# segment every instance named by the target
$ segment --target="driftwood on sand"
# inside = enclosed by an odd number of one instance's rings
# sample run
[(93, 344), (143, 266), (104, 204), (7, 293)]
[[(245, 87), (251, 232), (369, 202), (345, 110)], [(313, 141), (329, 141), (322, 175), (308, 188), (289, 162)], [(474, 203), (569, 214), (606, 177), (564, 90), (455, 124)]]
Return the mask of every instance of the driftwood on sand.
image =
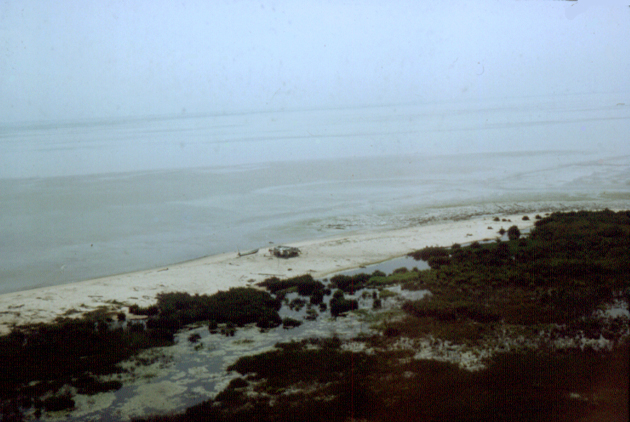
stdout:
[(238, 251), (238, 257), (249, 255), (253, 255), (257, 253), (260, 250), (258, 249), (253, 249), (255, 250), (251, 250), (243, 252)]

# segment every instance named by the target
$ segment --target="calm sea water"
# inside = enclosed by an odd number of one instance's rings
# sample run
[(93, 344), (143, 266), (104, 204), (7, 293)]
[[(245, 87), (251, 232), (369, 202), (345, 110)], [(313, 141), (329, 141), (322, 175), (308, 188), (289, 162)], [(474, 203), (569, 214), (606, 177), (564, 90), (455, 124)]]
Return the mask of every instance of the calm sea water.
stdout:
[(630, 208), (630, 142), (621, 142), (630, 131), (628, 109), (604, 104), (591, 110), (547, 106), (547, 112), (540, 112), (541, 106), (509, 111), (488, 108), (484, 111), (417, 108), (328, 111), (212, 117), (193, 117), (4, 128), (0, 133), (0, 265), (0, 294), (166, 265), (208, 255), (351, 232), (405, 227), (435, 219), (447, 219), (492, 213), (581, 208)]

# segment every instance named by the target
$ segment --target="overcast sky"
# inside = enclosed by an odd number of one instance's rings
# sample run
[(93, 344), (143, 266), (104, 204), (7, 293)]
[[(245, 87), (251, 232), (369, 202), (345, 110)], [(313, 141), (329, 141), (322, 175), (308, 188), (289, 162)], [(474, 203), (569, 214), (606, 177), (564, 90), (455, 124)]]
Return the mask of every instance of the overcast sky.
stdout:
[(619, 0), (578, 1), (356, 1), (329, 0), (246, 1), (41, 1), (0, 1), (0, 122), (47, 121), (190, 113), (229, 113), (242, 111), (283, 110), (390, 104), (423, 104), (439, 101), (450, 101), (630, 91), (630, 2)]

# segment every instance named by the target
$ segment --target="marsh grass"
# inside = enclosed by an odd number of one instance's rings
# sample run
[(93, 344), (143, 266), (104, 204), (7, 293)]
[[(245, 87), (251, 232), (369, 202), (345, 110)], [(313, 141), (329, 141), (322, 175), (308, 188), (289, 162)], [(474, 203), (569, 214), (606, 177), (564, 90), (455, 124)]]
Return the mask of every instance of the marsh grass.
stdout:
[[(604, 353), (573, 351), (567, 354), (554, 356), (533, 351), (498, 354), (488, 361), (487, 369), (471, 372), (446, 362), (410, 359), (411, 351), (366, 354), (343, 351), (336, 341), (306, 340), (301, 342), (278, 344), (277, 349), (254, 356), (241, 358), (229, 368), (241, 375), (213, 400), (207, 401), (187, 410), (184, 414), (169, 417), (163, 421), (245, 420), (264, 421), (307, 420), (312, 421), (383, 420), (412, 421), (572, 421), (598, 414), (609, 416), (616, 405), (616, 414), (609, 420), (618, 421), (627, 416), (622, 400), (627, 399), (627, 381), (622, 378), (627, 372), (628, 347)], [(596, 398), (601, 388), (611, 388), (618, 394), (608, 394), (606, 401)], [(576, 395), (585, 399), (576, 400)]]
[(478, 323), (474, 321), (458, 321), (454, 320), (446, 321), (437, 320), (430, 317), (411, 317), (410, 316), (391, 322), (382, 323), (376, 326), (385, 333), (396, 333), (395, 337), (403, 337), (413, 339), (424, 338), (430, 336), (455, 344), (472, 346), (479, 345), (493, 334), (495, 327), (491, 325)]
[[(388, 276), (382, 273), (332, 277), (329, 288), (337, 289), (330, 300), (331, 316), (358, 308), (358, 303), (344, 295), (365, 288), (379, 289), (381, 297), (387, 296), (387, 285), (400, 284), (408, 290), (429, 289), (432, 296), (406, 302), (402, 307), (362, 316), (382, 333), (354, 339), (365, 344), (369, 352), (346, 351), (337, 337), (278, 344), (274, 350), (241, 358), (228, 369), (241, 375), (216, 397), (175, 416), (148, 417), (145, 421), (273, 421), (296, 420), (327, 421), (367, 420), (372, 421), (569, 421), (628, 420), (628, 339), (618, 334), (627, 328), (623, 322), (598, 320), (591, 315), (613, 299), (630, 301), (630, 212), (604, 212), (555, 214), (538, 221), (528, 238), (504, 242), (474, 243), (468, 247), (429, 248), (416, 254), (429, 260), (431, 270), (399, 270)], [(119, 386), (99, 381), (99, 375), (123, 370), (116, 363), (137, 355), (138, 351), (171, 342), (176, 331), (187, 324), (210, 320), (209, 329), (216, 331), (220, 322), (225, 335), (233, 335), (236, 326), (253, 322), (263, 329), (283, 323), (278, 314), (282, 296), (291, 289), (318, 302), (331, 293), (323, 284), (302, 276), (287, 280), (270, 279), (266, 286), (276, 297), (256, 289), (235, 289), (209, 296), (178, 292), (159, 295), (157, 304), (144, 308), (130, 306), (130, 312), (148, 315), (146, 326), (110, 329), (111, 309), (97, 309), (82, 319), (61, 319), (52, 324), (21, 327), (0, 339), (0, 388), (3, 417), (17, 417), (24, 407), (50, 408), (40, 398), (58, 398), (62, 406), (72, 405), (64, 397), (67, 384), (88, 393)], [(492, 355), (481, 370), (468, 371), (453, 363), (414, 359), (416, 350), (390, 347), (399, 341), (429, 337), (478, 350), (505, 336), (536, 337), (540, 331), (561, 335), (611, 338), (613, 351), (544, 347)], [(306, 306), (306, 299), (293, 304)]]
[[(20, 408), (28, 408), (40, 402), (37, 398), (61, 391), (64, 384), (73, 385), (86, 394), (118, 389), (121, 385), (117, 382), (100, 381), (98, 377), (122, 371), (116, 364), (145, 349), (169, 344), (146, 333), (120, 329), (109, 330), (107, 320), (94, 318), (98, 315), (101, 319), (103, 314), (93, 314), (82, 319), (61, 319), (52, 324), (38, 324), (14, 329), (10, 335), (0, 337), (0, 396), (3, 407), (10, 407), (11, 403), (20, 402)], [(63, 397), (43, 406), (50, 409), (71, 403)]]
[[(373, 318), (361, 315), (382, 333), (354, 339), (365, 343), (371, 353), (354, 353), (341, 349), (340, 341), (314, 340), (277, 345), (277, 349), (259, 355), (241, 358), (230, 368), (249, 381), (248, 387), (230, 386), (214, 401), (210, 400), (166, 420), (177, 421), (226, 420), (277, 421), (292, 420), (337, 421), (359, 420), (374, 421), (626, 421), (628, 417), (628, 362), (630, 358), (627, 338), (618, 335), (626, 330), (623, 323), (592, 318), (593, 312), (615, 297), (629, 301), (630, 213), (555, 213), (544, 219), (538, 218), (529, 238), (518, 238), (516, 230), (511, 228), (511, 240), (506, 242), (474, 243), (467, 247), (426, 248), (412, 255), (429, 261), (431, 270), (332, 277), (331, 287), (338, 289), (331, 300), (344, 300), (344, 295), (366, 287), (377, 288), (399, 283), (409, 290), (429, 289), (431, 297), (406, 302), (401, 308), (375, 313)], [(415, 349), (391, 347), (402, 340), (431, 338), (476, 350), (497, 346), (497, 340), (536, 338), (541, 331), (554, 334), (553, 330), (561, 330), (556, 334), (594, 338), (603, 335), (614, 340), (612, 351), (524, 347), (512, 352), (491, 354), (482, 369), (470, 372), (453, 363), (414, 359)]]
[[(98, 377), (124, 371), (119, 364), (144, 350), (172, 344), (175, 332), (186, 325), (208, 320), (231, 325), (225, 335), (234, 335), (235, 326), (253, 322), (265, 326), (278, 326), (281, 322), (277, 311), (280, 307), (279, 303), (266, 292), (253, 289), (239, 288), (211, 295), (191, 295), (181, 292), (160, 294), (156, 305), (145, 308), (130, 306), (131, 313), (144, 313), (149, 316), (145, 323), (128, 324), (126, 330), (114, 322), (118, 312), (105, 304), (75, 319), (60, 317), (51, 324), (39, 324), (17, 327), (8, 335), (0, 337), (0, 414), (4, 417), (14, 413), (20, 417), (21, 412), (41, 402), (40, 397), (51, 396), (52, 403), (43, 407), (69, 406), (69, 402), (59, 393), (65, 385), (73, 385), (81, 392), (87, 394), (118, 389), (122, 384), (114, 381), (100, 381)], [(200, 340), (198, 335), (193, 334), (189, 337), (192, 344)], [(142, 358), (137, 357), (136, 362), (143, 364)]]

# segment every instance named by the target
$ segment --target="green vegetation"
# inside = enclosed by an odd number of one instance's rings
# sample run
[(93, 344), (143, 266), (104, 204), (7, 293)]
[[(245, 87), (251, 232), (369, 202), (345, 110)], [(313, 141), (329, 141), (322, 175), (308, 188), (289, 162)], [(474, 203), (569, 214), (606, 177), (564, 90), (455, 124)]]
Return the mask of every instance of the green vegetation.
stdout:
[(358, 302), (353, 299), (346, 299), (342, 290), (337, 290), (333, 295), (330, 301), (330, 311), (332, 316), (335, 317), (347, 312), (358, 309)]
[(240, 326), (250, 323), (259, 323), (267, 326), (271, 324), (280, 325), (280, 318), (277, 312), (282, 305), (266, 292), (248, 288), (234, 288), (227, 291), (221, 291), (212, 295), (192, 295), (182, 292), (166, 293), (158, 294), (157, 303), (158, 313), (147, 320), (147, 327), (165, 330), (173, 333), (184, 326), (199, 321), (214, 321), (218, 323), (225, 323), (230, 322)]
[[(521, 237), (516, 225), (507, 230), (509, 241), (425, 248), (410, 255), (427, 261), (432, 269), (423, 271), (401, 269), (388, 276), (380, 272), (331, 278), (329, 287), (307, 275), (286, 280), (268, 279), (261, 283), (271, 293), (252, 289), (233, 289), (210, 296), (181, 293), (160, 294), (156, 304), (145, 308), (130, 306), (130, 313), (147, 315), (146, 325), (128, 321), (126, 329), (115, 328), (104, 309), (78, 320), (62, 319), (55, 324), (21, 327), (0, 339), (0, 389), (3, 420), (19, 419), (20, 408), (62, 409), (74, 407), (67, 385), (86, 395), (121, 387), (118, 382), (101, 382), (98, 376), (118, 371), (117, 363), (148, 347), (170, 343), (176, 330), (188, 324), (207, 320), (209, 331), (233, 336), (237, 326), (255, 322), (260, 328), (297, 326), (304, 322), (278, 316), (281, 300), (294, 291), (302, 296), (287, 303), (294, 309), (307, 308), (305, 320), (318, 318), (316, 308), (327, 310), (324, 298), (334, 289), (329, 305), (333, 317), (358, 308), (358, 302), (345, 296), (369, 287), (362, 297), (371, 300), (376, 311), (391, 292), (384, 287), (397, 284), (408, 290), (430, 290), (432, 294), (375, 315), (379, 334), (359, 336), (352, 341), (366, 347), (367, 352), (350, 352), (337, 337), (278, 344), (274, 350), (241, 358), (228, 369), (240, 375), (213, 399), (189, 408), (184, 414), (140, 419), (146, 421), (271, 421), (294, 420), (329, 421), (365, 420), (434, 421), (624, 421), (628, 419), (628, 364), (630, 356), (626, 320), (619, 318), (596, 318), (593, 313), (615, 300), (630, 302), (630, 212), (603, 212), (556, 213), (539, 219), (528, 237)], [(505, 344), (518, 336), (530, 344), (511, 352), (494, 354), (479, 371), (469, 371), (451, 363), (417, 359), (415, 346), (430, 341), (474, 353)], [(611, 350), (595, 350), (590, 347), (556, 350), (552, 338), (576, 338), (611, 340)], [(198, 342), (201, 336), (192, 333), (190, 343)]]
[[(35, 406), (39, 408), (52, 409), (65, 408), (75, 406), (64, 394), (55, 394), (42, 403), (38, 398), (47, 394), (59, 392), (66, 385), (73, 385), (82, 395), (121, 388), (120, 382), (100, 382), (96, 376), (122, 372), (117, 364), (148, 348), (172, 344), (174, 333), (185, 325), (200, 321), (213, 321), (216, 330), (217, 323), (226, 323), (223, 334), (234, 336), (235, 326), (254, 322), (263, 329), (282, 324), (278, 311), (281, 306), (269, 293), (249, 288), (236, 288), (210, 295), (192, 295), (181, 292), (160, 294), (156, 305), (145, 308), (131, 307), (132, 312), (149, 315), (145, 325), (141, 323), (129, 323), (126, 329), (116, 327), (105, 310), (97, 310), (80, 319), (61, 319), (53, 324), (39, 324), (15, 328), (9, 335), (0, 337), (0, 414), (7, 417), (20, 414), (21, 410)], [(199, 335), (192, 334), (189, 339), (193, 344), (199, 340)]]
[(510, 227), (507, 232), (509, 240), (513, 240), (517, 239), (521, 236), (521, 232), (520, 231), (516, 225), (514, 225)]
[(47, 398), (42, 402), (43, 406), (46, 411), (57, 411), (74, 408), (75, 403), (73, 399), (71, 398), (70, 394), (65, 394), (57, 396), (52, 396)]
[(337, 275), (331, 278), (331, 286), (344, 292), (352, 294), (359, 290), (367, 288), (380, 288), (397, 284), (405, 284), (411, 281), (415, 282), (418, 281), (419, 273), (416, 268), (415, 271), (409, 271), (405, 268), (401, 268), (388, 277), (380, 271), (376, 271), (371, 274), (360, 273), (352, 276), (342, 275)]
[(309, 274), (282, 280), (276, 277), (269, 278), (257, 284), (265, 288), (273, 294), (295, 288), (300, 295), (306, 296), (310, 296), (317, 292), (324, 290), (324, 285), (319, 281), (314, 280), (310, 274)]
[(424, 247), (426, 248), (409, 253), (408, 256), (410, 256), (417, 260), (429, 261), (433, 257), (445, 257), (449, 255), (448, 249), (443, 247)]
[(292, 318), (286, 317), (282, 319), (282, 325), (284, 329), (288, 329), (300, 326), (303, 323), (300, 321)]
[(594, 322), (589, 316), (604, 303), (609, 302), (630, 287), (627, 265), (630, 260), (630, 213), (604, 211), (595, 213), (582, 212), (561, 214), (557, 213), (537, 222), (529, 237), (520, 239), (514, 225), (510, 229), (512, 241), (478, 244), (451, 250), (432, 248), (416, 252), (414, 256), (428, 258), (432, 269), (420, 272), (417, 288), (430, 289), (433, 295), (424, 299), (406, 303), (403, 308), (411, 318), (390, 325), (406, 336), (421, 337), (431, 333), (458, 343), (477, 343), (492, 335), (494, 324), (499, 322), (515, 326), (551, 329), (554, 324), (561, 324), (567, 333), (581, 331), (598, 339), (601, 332), (608, 339), (615, 340), (622, 330), (609, 329), (602, 326), (603, 322)]
[(38, 399), (48, 393), (59, 392), (65, 384), (75, 386), (81, 394), (94, 394), (98, 392), (118, 389), (122, 385), (117, 382), (100, 382), (96, 376), (121, 372), (116, 364), (147, 348), (171, 344), (153, 330), (139, 332), (135, 330), (111, 329), (108, 321), (101, 315), (96, 318), (91, 314), (82, 319), (62, 319), (52, 324), (39, 324), (15, 328), (9, 335), (0, 337), (0, 401), (2, 407), (2, 414), (17, 406), (25, 408), (36, 406), (48, 409), (60, 408), (70, 404), (65, 395), (54, 395), (42, 404)]
[(453, 364), (429, 360), (410, 359), (411, 352), (354, 353), (342, 350), (340, 340), (333, 338), (278, 344), (275, 350), (240, 359), (228, 369), (238, 372), (243, 378), (237, 378), (215, 398), (190, 408), (183, 414), (155, 419), (137, 419), (136, 422), (157, 420), (179, 422), (247, 420), (251, 422), (297, 420), (322, 421), (347, 421), (351, 420), (386, 421), (574, 421), (589, 415), (595, 420), (624, 421), (628, 414), (622, 409), (628, 396), (620, 396), (611, 401), (593, 401), (595, 386), (628, 388), (628, 348), (598, 354), (576, 351), (556, 356), (544, 355), (534, 352), (499, 354), (489, 361), (486, 369), (473, 372), (462, 369)]

